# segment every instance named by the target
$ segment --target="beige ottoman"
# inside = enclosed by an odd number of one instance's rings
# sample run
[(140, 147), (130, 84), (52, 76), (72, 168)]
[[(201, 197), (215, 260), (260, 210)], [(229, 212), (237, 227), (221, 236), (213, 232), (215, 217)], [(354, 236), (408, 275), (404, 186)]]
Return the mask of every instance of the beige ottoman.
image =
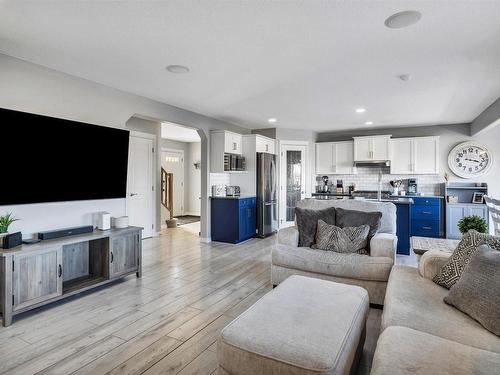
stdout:
[(258, 374), (348, 374), (357, 367), (357, 361), (362, 351), (365, 334), (365, 325), (369, 309), (368, 291), (360, 287), (300, 276), (291, 276), (272, 291), (267, 294), (222, 330), (218, 343), (219, 374), (243, 375)]

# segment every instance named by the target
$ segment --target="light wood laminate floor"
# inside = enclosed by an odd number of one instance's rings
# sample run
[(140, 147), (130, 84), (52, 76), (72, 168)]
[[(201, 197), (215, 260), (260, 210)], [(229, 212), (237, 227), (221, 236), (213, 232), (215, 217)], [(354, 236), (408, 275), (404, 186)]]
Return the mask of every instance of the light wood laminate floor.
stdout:
[[(270, 281), (270, 249), (276, 238), (254, 239), (239, 245), (217, 243), (201, 244), (191, 223), (182, 227), (164, 230), (161, 236), (143, 241), (143, 278), (139, 279), (131, 276), (102, 289), (80, 295), (16, 317), (10, 327), (0, 327), (0, 374), (148, 374), (210, 374), (216, 372), (216, 339), (222, 328), (272, 288)], [(371, 309), (370, 313), (365, 351), (358, 373), (368, 374), (379, 328), (381, 311)]]

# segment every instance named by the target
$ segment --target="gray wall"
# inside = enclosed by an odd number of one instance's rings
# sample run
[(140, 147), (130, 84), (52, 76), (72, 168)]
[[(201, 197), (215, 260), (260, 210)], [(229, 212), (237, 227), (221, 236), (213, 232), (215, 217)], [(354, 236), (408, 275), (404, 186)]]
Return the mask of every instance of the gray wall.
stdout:
[[(136, 95), (118, 90), (21, 60), (0, 54), (0, 107), (119, 128), (125, 128), (128, 120), (133, 116), (157, 123), (140, 125), (137, 119), (128, 128), (155, 133), (159, 139), (160, 130), (158, 125), (160, 121), (167, 121), (196, 128), (201, 133), (203, 158), (202, 169), (202, 216), (206, 218), (202, 223), (202, 238), (208, 238), (210, 232), (208, 196), (208, 146), (207, 137), (210, 129), (226, 129), (247, 135), (250, 130)], [(40, 230), (75, 225), (91, 224), (93, 212), (104, 210), (110, 211), (114, 215), (123, 215), (126, 211), (125, 199), (109, 201), (76, 202), (57, 204), (44, 204), (1, 207), (0, 212), (11, 211), (23, 220), (12, 225), (12, 230), (21, 230), (27, 235)], [(159, 188), (159, 173), (156, 184)]]
[(268, 137), (269, 138), (276, 139), (276, 128), (264, 128), (262, 129), (256, 129), (252, 130), (252, 134), (257, 134)]
[(490, 130), (494, 127), (500, 125), (500, 98), (494, 102), (473, 121), (471, 125), (471, 135), (475, 135), (481, 132)]

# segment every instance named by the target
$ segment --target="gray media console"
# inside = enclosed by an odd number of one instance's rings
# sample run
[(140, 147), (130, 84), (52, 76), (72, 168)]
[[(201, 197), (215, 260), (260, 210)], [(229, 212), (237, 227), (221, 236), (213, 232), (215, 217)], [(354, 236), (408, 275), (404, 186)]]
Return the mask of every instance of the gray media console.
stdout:
[(24, 245), (8, 250), (0, 250), (0, 304), (4, 326), (9, 326), (12, 321), (12, 316), (87, 290), (98, 287), (130, 274), (136, 273), (137, 277), (141, 277), (142, 269), (142, 228), (136, 227), (130, 227), (122, 229), (113, 229), (106, 231), (95, 231), (91, 233), (45, 241), (31, 245)]

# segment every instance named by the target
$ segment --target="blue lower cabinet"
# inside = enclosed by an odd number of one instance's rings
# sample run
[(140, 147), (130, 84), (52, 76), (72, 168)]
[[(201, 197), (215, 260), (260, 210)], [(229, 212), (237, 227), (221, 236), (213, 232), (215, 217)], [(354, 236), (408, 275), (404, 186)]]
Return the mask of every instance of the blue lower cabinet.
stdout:
[(232, 199), (216, 198), (211, 198), (211, 239), (215, 241), (233, 243), (244, 241), (255, 236), (256, 230), (256, 197), (249, 198)]
[(414, 203), (411, 208), (411, 235), (414, 236), (430, 237), (439, 238), (441, 230), (441, 198), (425, 197), (414, 198)]
[(410, 233), (411, 223), (410, 210), (411, 204), (396, 203), (397, 213), (397, 232), (396, 232), (398, 240), (397, 247), (397, 254), (408, 255), (410, 254)]

